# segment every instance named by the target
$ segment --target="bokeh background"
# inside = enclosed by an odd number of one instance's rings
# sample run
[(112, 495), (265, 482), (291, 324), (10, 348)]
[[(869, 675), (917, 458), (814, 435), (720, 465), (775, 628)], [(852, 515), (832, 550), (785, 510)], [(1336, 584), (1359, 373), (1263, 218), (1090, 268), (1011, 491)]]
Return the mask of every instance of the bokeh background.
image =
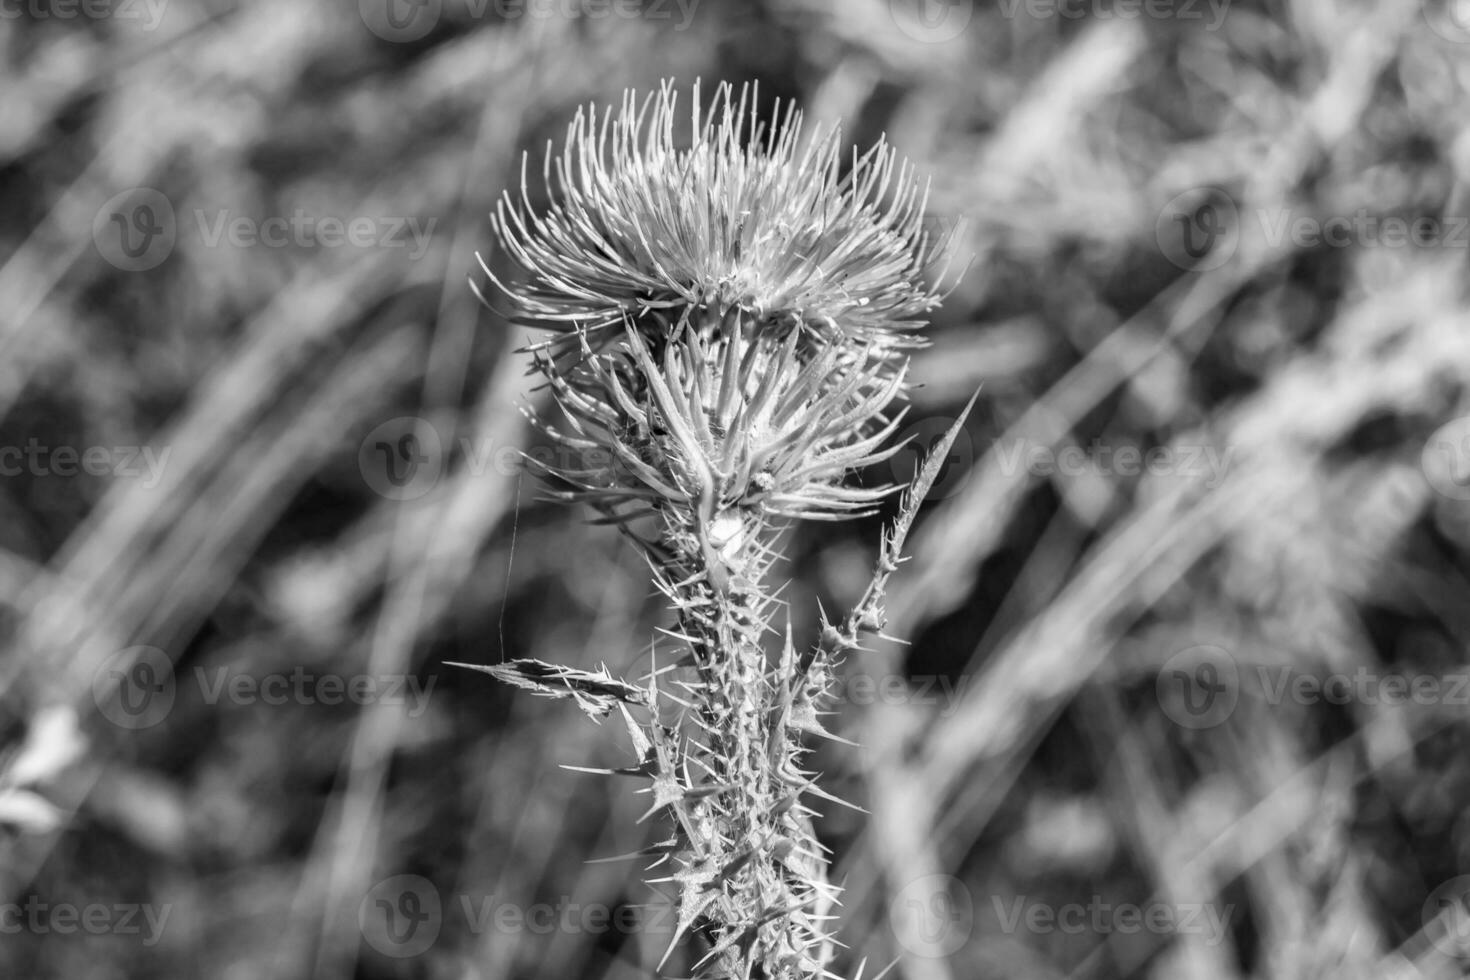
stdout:
[[(0, 976), (20, 978), (630, 978), (650, 976), (672, 930), (637, 862), (590, 863), (660, 839), (636, 783), (559, 769), (628, 764), (625, 733), (446, 663), (532, 657), (639, 677), (665, 613), (639, 557), (585, 514), (544, 502), (516, 452), (538, 452), (517, 408), (540, 399), (515, 349), (532, 337), (472, 295), (477, 255), (504, 272), (486, 217), (526, 171), (538, 207), (542, 153), (579, 107), (673, 79), (758, 83), (763, 113), (790, 99), (861, 147), (884, 134), (932, 178), (931, 221), (969, 264), (914, 362), (908, 449), (867, 481), (902, 479), (978, 386), (980, 394), (895, 578), (887, 642), (851, 661), (831, 727), (855, 745), (825, 744), (815, 758), (826, 788), (863, 808), (830, 807), (820, 830), (847, 885), (841, 970), (916, 979), (1458, 977), (1469, 962), (1470, 778), (1470, 317), (1465, 294), (1470, 207), (1470, 15), (1439, 0), (529, 0), (0, 0)], [(797, 636), (859, 595), (882, 527), (877, 519), (794, 531), (782, 574)]]

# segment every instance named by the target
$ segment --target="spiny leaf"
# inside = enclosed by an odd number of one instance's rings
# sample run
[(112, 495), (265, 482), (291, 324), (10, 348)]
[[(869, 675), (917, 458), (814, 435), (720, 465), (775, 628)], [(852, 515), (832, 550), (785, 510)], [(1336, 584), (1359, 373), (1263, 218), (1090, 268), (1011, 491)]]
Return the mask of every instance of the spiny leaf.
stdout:
[(598, 722), (619, 704), (647, 705), (647, 691), (611, 676), (605, 669), (595, 672), (553, 664), (530, 658), (524, 658), (493, 665), (480, 665), (446, 662), (447, 666), (456, 666), (489, 674), (499, 680), (530, 691), (540, 696), (554, 699), (573, 698), (584, 712)]

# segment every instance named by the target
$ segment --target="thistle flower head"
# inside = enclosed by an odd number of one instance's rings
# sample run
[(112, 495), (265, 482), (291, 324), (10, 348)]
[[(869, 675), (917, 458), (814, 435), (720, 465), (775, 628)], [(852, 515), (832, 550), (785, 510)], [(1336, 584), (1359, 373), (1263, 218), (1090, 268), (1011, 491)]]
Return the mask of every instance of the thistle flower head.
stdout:
[(839, 133), (819, 134), (802, 149), (800, 113), (788, 108), (778, 126), (766, 129), (756, 120), (753, 90), (720, 85), (707, 107), (694, 87), (690, 146), (676, 147), (676, 92), (666, 83), (657, 94), (639, 101), (627, 95), (618, 114), (582, 110), (571, 125), (563, 153), (544, 168), (555, 202), (538, 217), (523, 187), (520, 201), (502, 200), (493, 221), (502, 244), (524, 273), (512, 284), (497, 283), (511, 299), (516, 319), (558, 332), (538, 353), (537, 366), (550, 382), (564, 421), (537, 421), (545, 433), (572, 456), (545, 468), (574, 487), (566, 495), (627, 516), (691, 500), (709, 502), (728, 524), (740, 516), (830, 518), (862, 511), (888, 490), (843, 486), (848, 474), (887, 457), (882, 444), (894, 427), (883, 415), (901, 392), (906, 348), (918, 345), (924, 316), (940, 301), (929, 273), (945, 249), (923, 229), (925, 194), (909, 166), (883, 143), (853, 157), (844, 173)]
[(887, 458), (900, 446), (884, 447), (898, 420), (882, 421), (882, 414), (899, 394), (903, 375), (875, 373), (871, 357), (841, 346), (825, 348), (805, 363), (795, 356), (797, 334), (778, 339), (739, 328), (738, 320), (728, 330), (712, 329), (705, 340), (692, 328), (676, 336), (657, 356), (636, 328), (628, 326), (620, 343), (603, 354), (585, 350), (583, 359), (567, 372), (558, 371), (548, 357), (540, 360), (564, 419), (560, 425), (537, 417), (540, 430), (565, 450), (559, 465), (546, 468), (573, 487), (565, 496), (599, 506), (628, 519), (652, 512), (708, 510), (690, 518), (721, 518), (727, 528), (741, 516), (829, 519), (861, 513), (888, 493), (890, 488), (845, 486), (851, 472)]
[(801, 113), (788, 107), (778, 126), (767, 128), (758, 123), (753, 90), (721, 84), (706, 108), (696, 82), (691, 102), (692, 145), (681, 150), (676, 143), (677, 94), (670, 83), (640, 102), (630, 93), (616, 114), (589, 107), (576, 114), (559, 157), (546, 156), (544, 178), (556, 198), (547, 214), (535, 215), (523, 185), (521, 200), (503, 199), (493, 219), (498, 238), (525, 275), (522, 281), (504, 288), (520, 321), (559, 330), (597, 332), (629, 318), (667, 329), (685, 309), (742, 310), (760, 330), (800, 331), (812, 338), (841, 338), (882, 349), (914, 345), (914, 331), (940, 299), (925, 277), (945, 249), (927, 235), (923, 223), (926, 192), (892, 148), (881, 142), (864, 154), (844, 158), (839, 131), (817, 132), (803, 149)]

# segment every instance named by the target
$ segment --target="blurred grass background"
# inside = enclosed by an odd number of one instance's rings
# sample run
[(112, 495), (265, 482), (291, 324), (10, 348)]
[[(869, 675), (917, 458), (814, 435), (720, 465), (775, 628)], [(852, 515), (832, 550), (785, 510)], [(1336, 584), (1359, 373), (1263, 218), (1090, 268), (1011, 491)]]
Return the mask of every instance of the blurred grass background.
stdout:
[[(629, 764), (622, 733), (442, 663), (533, 657), (638, 676), (664, 613), (640, 561), (614, 534), (539, 498), (508, 452), (535, 450), (515, 406), (537, 398), (513, 349), (528, 339), (472, 297), (475, 251), (503, 272), (485, 218), (582, 105), (673, 78), (759, 82), (762, 106), (789, 98), (863, 147), (883, 133), (933, 179), (932, 219), (973, 262), (915, 361), (911, 433), (924, 448), (979, 385), (983, 396), (921, 521), (890, 607), (892, 643), (856, 659), (835, 729), (860, 747), (823, 746), (824, 785), (868, 812), (834, 808), (820, 826), (846, 893), (844, 970), (865, 959), (904, 978), (1365, 978), (1463, 975), (1458, 876), (1470, 871), (1466, 705), (1470, 515), (1460, 467), (1469, 460), (1470, 338), (1463, 221), (1470, 205), (1470, 36), (1461, 13), (1434, 0), (1041, 4), (1038, 0), (708, 0), (516, 5), (472, 0), (167, 0), (87, 6), (32, 0), (0, 8), (0, 434), (0, 587), (5, 651), (0, 669), (0, 977), (628, 978), (650, 976), (670, 931), (654, 911), (636, 863), (587, 863), (658, 839), (635, 785), (557, 768)], [(794, 533), (786, 598), (799, 636), (858, 595), (880, 530), (876, 520)], [(1303, 674), (1424, 677), (1444, 685), (1432, 704), (1268, 698), (1250, 679), (1283, 667)], [(1437, 221), (1448, 241), (1395, 247), (1359, 232), (1338, 245), (1273, 234), (1282, 215), (1318, 223), (1359, 215)], [(406, 491), (377, 478), (377, 443), (395, 447), (408, 417), (440, 441)], [(1067, 930), (1014, 912), (1126, 904), (1175, 913), (1174, 927), (1128, 929), (1109, 911)], [(251, 684), (297, 675), (398, 684), (371, 697), (263, 696)], [(111, 686), (150, 682), (167, 696), (151, 714), (120, 713)], [(1187, 681), (1219, 679), (1234, 708), (1200, 720)], [(384, 913), (424, 918), (425, 943), (383, 930)], [(94, 928), (66, 928), (59, 907), (103, 907)], [(1204, 259), (1179, 253), (1186, 232), (1221, 233)], [(168, 916), (157, 933), (120, 920), (125, 906)], [(1155, 452), (1152, 472), (1123, 464), (1123, 447)], [(913, 455), (865, 479), (906, 478)]]

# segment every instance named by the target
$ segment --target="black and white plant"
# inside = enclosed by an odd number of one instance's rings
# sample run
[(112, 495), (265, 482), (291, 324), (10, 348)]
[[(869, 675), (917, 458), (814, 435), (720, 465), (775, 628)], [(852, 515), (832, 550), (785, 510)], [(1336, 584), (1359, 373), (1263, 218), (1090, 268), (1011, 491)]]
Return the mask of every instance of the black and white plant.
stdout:
[(579, 111), (559, 155), (548, 153), (544, 175), (553, 203), (538, 215), (526, 191), (502, 200), (492, 221), (501, 245), (520, 270), (504, 281), (485, 271), (509, 300), (515, 322), (552, 331), (551, 338), (528, 349), (550, 389), (555, 414), (531, 420), (563, 452), (539, 469), (559, 498), (591, 506), (640, 548), (675, 615), (666, 635), (678, 648), (635, 685), (610, 673), (523, 659), (479, 669), (546, 697), (571, 698), (595, 720), (619, 711), (640, 757), (616, 773), (649, 781), (649, 814), (667, 822), (668, 837), (646, 850), (658, 882), (676, 886), (678, 932), (668, 950), (695, 941), (699, 977), (783, 980), (832, 976), (834, 913), (840, 891), (827, 877), (827, 856), (813, 829), (810, 797), (827, 797), (802, 764), (811, 738), (831, 737), (821, 724), (842, 658), (884, 625), (884, 593), (919, 505), (948, 450), (942, 441), (916, 476), (881, 544), (873, 578), (857, 605), (839, 621), (826, 621), (813, 649), (796, 650), (770, 575), (787, 527), (796, 521), (846, 519), (873, 512), (896, 487), (858, 485), (854, 476), (895, 454), (909, 351), (923, 343), (920, 330), (939, 301), (948, 248), (925, 230), (926, 189), (888, 144), (848, 156), (835, 129), (803, 141), (801, 113), (789, 108), (768, 128), (757, 122), (755, 92), (722, 84), (705, 104), (696, 83), (691, 99), (689, 141), (681, 145), (679, 100), (672, 84), (641, 100), (629, 94), (618, 111)]

